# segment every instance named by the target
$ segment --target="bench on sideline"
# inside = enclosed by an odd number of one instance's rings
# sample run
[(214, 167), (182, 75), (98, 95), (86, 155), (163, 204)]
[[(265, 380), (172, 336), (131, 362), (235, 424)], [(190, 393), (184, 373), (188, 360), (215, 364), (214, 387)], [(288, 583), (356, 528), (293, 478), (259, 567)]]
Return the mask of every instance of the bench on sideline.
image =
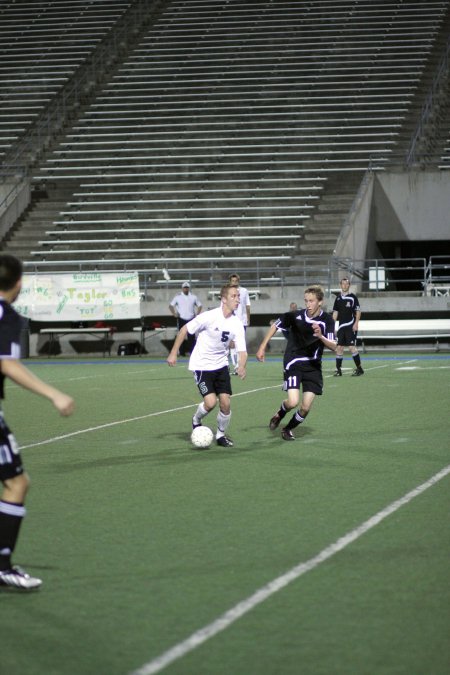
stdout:
[(401, 319), (399, 320), (361, 320), (359, 323), (358, 338), (361, 342), (363, 350), (365, 352), (365, 342), (372, 340), (402, 340), (406, 342), (411, 339), (418, 339), (431, 340), (435, 342), (436, 351), (439, 351), (439, 341), (443, 338), (450, 338), (450, 319)]
[(103, 357), (105, 357), (107, 351), (110, 357), (111, 355), (111, 349), (109, 341), (111, 333), (111, 327), (97, 328), (66, 328), (61, 327), (57, 328), (46, 328), (39, 331), (39, 335), (48, 335), (49, 339), (48, 356), (49, 358), (53, 353), (53, 345), (59, 336), (63, 337), (68, 335), (83, 334), (98, 338), (103, 341)]

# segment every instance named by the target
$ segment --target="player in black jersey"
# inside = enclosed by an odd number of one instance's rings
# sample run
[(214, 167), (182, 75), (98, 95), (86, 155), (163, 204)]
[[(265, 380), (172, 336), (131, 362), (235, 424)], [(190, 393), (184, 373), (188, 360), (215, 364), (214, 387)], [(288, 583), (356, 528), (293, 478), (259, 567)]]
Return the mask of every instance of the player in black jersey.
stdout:
[[(13, 566), (11, 559), (18, 537), (20, 526), (26, 511), (24, 506), (25, 498), (29, 485), (29, 479), (24, 470), (18, 446), (13, 435), (7, 425), (0, 407), (0, 479), (3, 484), (3, 490), (0, 499), (0, 588), (10, 588), (27, 591), (37, 589), (42, 583), (40, 579), (32, 577), (17, 566)], [(4, 397), (4, 381), (7, 376), (20, 386), (49, 399), (60, 413), (65, 416), (70, 415), (74, 407), (74, 402), (72, 398), (39, 379), (20, 362), (20, 340), (21, 318), (11, 305), (19, 294), (21, 286), (22, 265), (14, 256), (0, 254), (0, 402)]]
[[(316, 395), (321, 395), (323, 390), (322, 357), (324, 346), (335, 351), (336, 345), (334, 330), (334, 321), (331, 315), (322, 310), (324, 292), (320, 286), (311, 286), (304, 291), (305, 309), (288, 312), (276, 320), (269, 329), (256, 354), (258, 361), (264, 361), (267, 345), (278, 329), (287, 334), (287, 343), (283, 360), (284, 370), (284, 389), (287, 393), (287, 399), (283, 401), (278, 412), (271, 418), (269, 426), (274, 431), (289, 411), (295, 408), (299, 408), (282, 431), (282, 439), (287, 440), (295, 440), (292, 430), (304, 421), (310, 410)], [(303, 390), (302, 397), (300, 402), (300, 386)]]
[(364, 374), (359, 353), (356, 344), (359, 321), (361, 316), (361, 312), (358, 299), (355, 294), (349, 292), (350, 284), (349, 278), (345, 277), (340, 280), (341, 293), (335, 299), (333, 310), (333, 316), (334, 320), (339, 322), (337, 334), (336, 363), (336, 369), (334, 376), (342, 376), (342, 366), (344, 347), (348, 346), (353, 358), (356, 367), (352, 376), (359, 376)]

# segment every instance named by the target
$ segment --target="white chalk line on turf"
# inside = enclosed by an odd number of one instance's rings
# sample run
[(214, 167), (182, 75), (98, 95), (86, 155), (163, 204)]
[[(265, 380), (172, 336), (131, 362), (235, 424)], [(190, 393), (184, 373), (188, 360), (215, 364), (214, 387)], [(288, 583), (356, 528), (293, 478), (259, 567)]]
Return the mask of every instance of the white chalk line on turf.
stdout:
[(186, 639), (131, 673), (131, 675), (152, 675), (159, 672), (176, 660), (181, 658), (224, 630), (253, 609), (303, 575), (317, 567), (344, 549), (416, 497), (450, 474), (450, 464), (428, 480), (389, 505), (330, 545), (325, 548), (314, 557), (297, 565), (259, 589), (252, 595), (240, 602), (211, 623), (198, 630)]
[[(196, 403), (179, 407), (160, 411), (115, 421), (79, 430), (33, 443), (20, 446), (21, 450), (33, 448), (52, 443), (83, 434), (97, 431), (157, 416), (181, 411), (199, 405)], [(281, 384), (278, 384), (233, 394), (233, 398), (272, 389), (281, 389)], [(389, 367), (392, 364), (384, 364), (379, 366), (375, 366), (367, 370), (375, 370), (381, 368)], [(405, 361), (404, 364), (410, 363), (412, 361)], [(326, 379), (332, 375), (325, 375)]]
[[(158, 411), (130, 418), (114, 421), (100, 425), (79, 430), (26, 445), (23, 445), (19, 448), (22, 450), (36, 447), (52, 443), (83, 434), (97, 431), (116, 426), (141, 420), (161, 415), (177, 412), (194, 407), (198, 407), (198, 402), (175, 408)], [(250, 390), (233, 395), (233, 397), (241, 396), (280, 387), (280, 385), (273, 385), (271, 386)]]

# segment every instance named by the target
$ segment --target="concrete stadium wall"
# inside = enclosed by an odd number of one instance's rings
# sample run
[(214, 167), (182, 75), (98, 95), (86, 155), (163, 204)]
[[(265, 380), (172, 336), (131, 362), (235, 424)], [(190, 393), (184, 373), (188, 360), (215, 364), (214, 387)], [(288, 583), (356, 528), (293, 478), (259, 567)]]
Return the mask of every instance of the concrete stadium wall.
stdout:
[(405, 173), (381, 172), (375, 175), (370, 213), (370, 229), (372, 238), (378, 241), (417, 241), (450, 240), (450, 173), (434, 171), (418, 172), (414, 171)]

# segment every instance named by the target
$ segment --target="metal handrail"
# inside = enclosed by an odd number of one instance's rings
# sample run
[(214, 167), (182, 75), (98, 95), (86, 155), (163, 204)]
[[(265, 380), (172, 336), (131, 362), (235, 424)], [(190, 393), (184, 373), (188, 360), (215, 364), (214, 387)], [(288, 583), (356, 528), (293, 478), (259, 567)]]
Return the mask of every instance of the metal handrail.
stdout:
[[(352, 285), (360, 292), (372, 292), (377, 295), (388, 292), (413, 292), (417, 294), (425, 293), (429, 265), (425, 258), (356, 260), (351, 258), (344, 258), (313, 256), (302, 256), (295, 261), (295, 267), (286, 268), (283, 264), (263, 265), (256, 260), (252, 266), (247, 260), (235, 258), (227, 264), (227, 260), (222, 258), (212, 259), (208, 265), (201, 266), (171, 267), (162, 261), (160, 266), (150, 269), (146, 269), (135, 263), (125, 263), (112, 269), (109, 261), (100, 261), (95, 265), (97, 271), (108, 272), (131, 270), (139, 272), (141, 288), (146, 289), (152, 288), (171, 287), (185, 280), (189, 281), (199, 288), (217, 289), (225, 282), (229, 274), (236, 272), (240, 274), (243, 285), (255, 288), (274, 287), (280, 288), (282, 294), (285, 287), (293, 287), (302, 288), (312, 283), (320, 283), (328, 294), (339, 288), (339, 279), (345, 275), (351, 277)], [(57, 274), (53, 269), (54, 265), (47, 265), (40, 263), (24, 262), (26, 273)], [(86, 266), (78, 265), (74, 260), (73, 267), (79, 272), (92, 272)], [(69, 271), (70, 263), (67, 261), (65, 274)], [(383, 283), (375, 282), (381, 278)]]

